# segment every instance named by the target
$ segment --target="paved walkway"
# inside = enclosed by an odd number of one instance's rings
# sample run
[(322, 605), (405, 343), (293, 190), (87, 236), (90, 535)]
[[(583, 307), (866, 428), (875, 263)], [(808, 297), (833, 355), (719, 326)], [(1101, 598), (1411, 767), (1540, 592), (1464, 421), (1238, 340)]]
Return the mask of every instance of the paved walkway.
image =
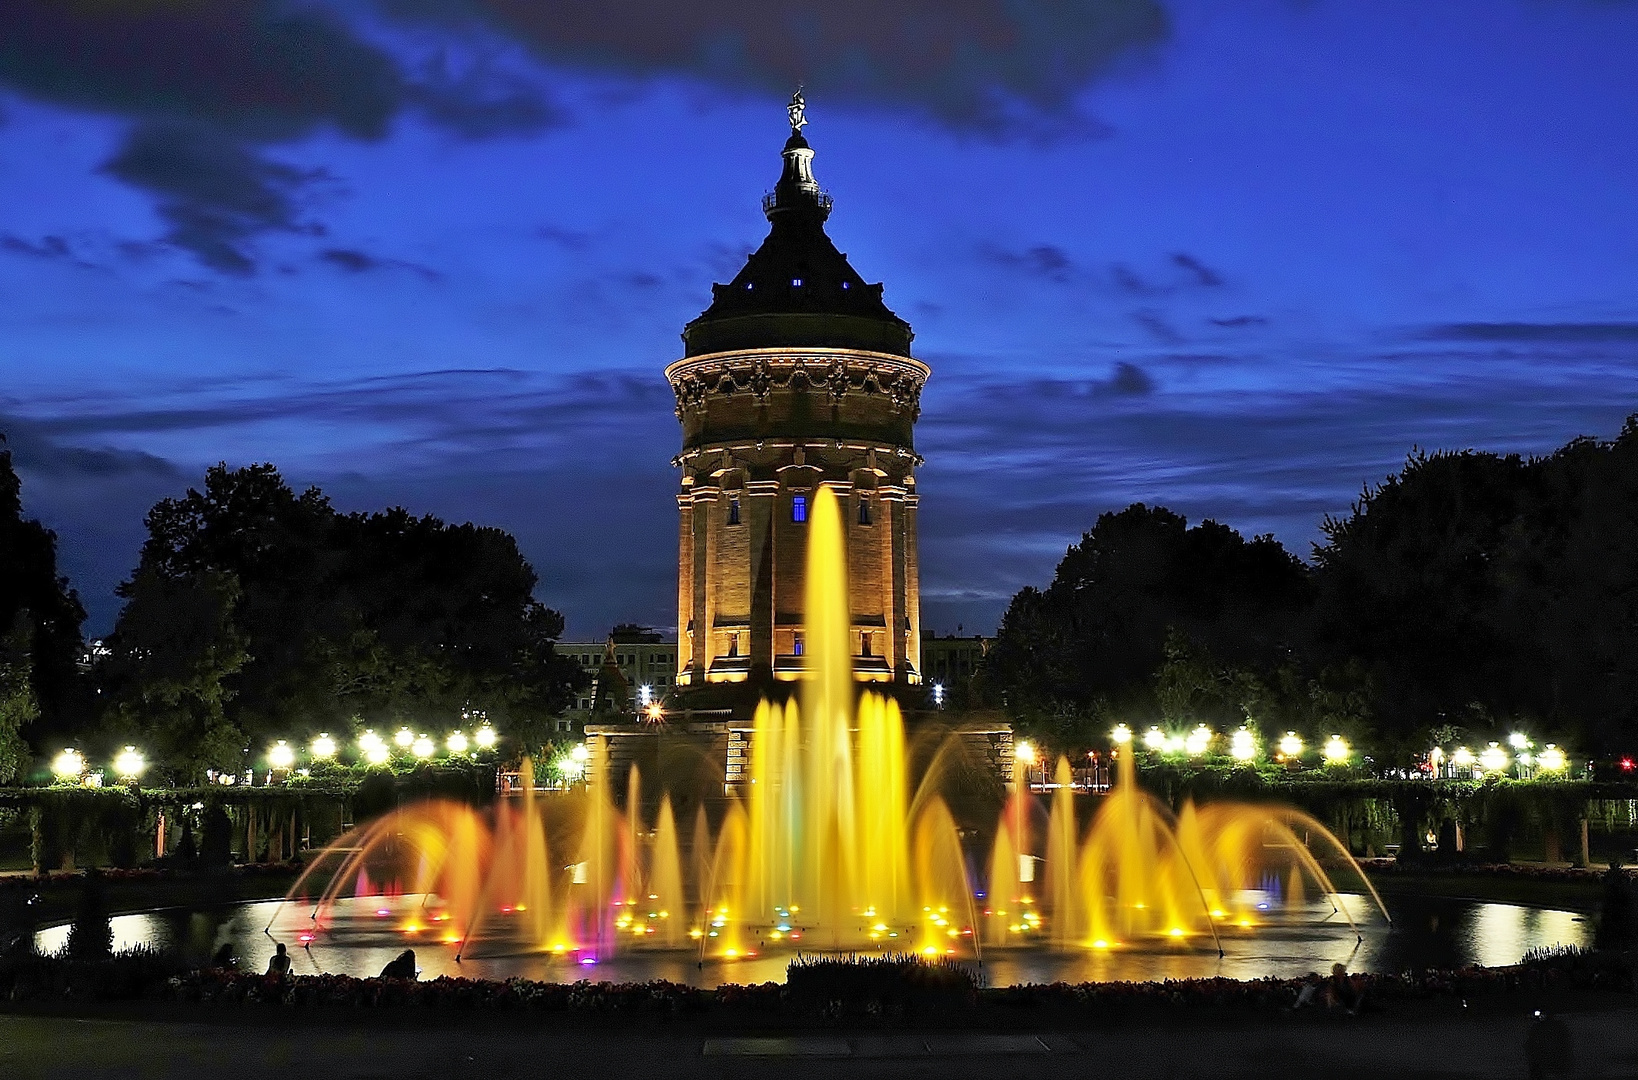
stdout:
[[(780, 1080), (844, 1077), (920, 1078), (987, 1077), (1015, 1080), (1111, 1077), (1121, 1080), (1294, 1077), (1327, 1080), (1373, 1077), (1525, 1077), (1523, 1041), (1531, 1019), (1521, 1015), (1406, 1020), (1401, 1018), (1258, 1020), (1241, 1027), (1192, 1027), (1184, 1016), (1173, 1026), (1147, 1025), (1086, 1031), (999, 1034), (946, 1032), (737, 1038), (645, 1029), (624, 1033), (604, 1028), (583, 1032), (516, 1027), (390, 1029), (381, 1027), (304, 1026), (277, 1021), (246, 1025), (0, 1017), (0, 1076), (8, 1080), (163, 1078), (178, 1080), (317, 1080), (508, 1080), (527, 1077), (626, 1078), (779, 1076)], [(1638, 1008), (1569, 1016), (1578, 1067), (1570, 1076), (1638, 1078)]]

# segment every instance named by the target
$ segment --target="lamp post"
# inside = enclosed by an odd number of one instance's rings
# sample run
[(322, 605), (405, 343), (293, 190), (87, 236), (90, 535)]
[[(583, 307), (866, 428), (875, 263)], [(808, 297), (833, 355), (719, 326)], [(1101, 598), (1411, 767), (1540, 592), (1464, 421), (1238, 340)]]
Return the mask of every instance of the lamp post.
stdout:
[(146, 766), (144, 755), (133, 746), (128, 745), (114, 758), (113, 767), (116, 774), (123, 782), (136, 786)]

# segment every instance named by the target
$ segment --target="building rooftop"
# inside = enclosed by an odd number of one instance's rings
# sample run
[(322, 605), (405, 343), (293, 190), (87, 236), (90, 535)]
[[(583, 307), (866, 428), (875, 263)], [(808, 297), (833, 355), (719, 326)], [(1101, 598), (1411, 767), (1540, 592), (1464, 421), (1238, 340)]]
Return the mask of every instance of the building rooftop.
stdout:
[(762, 202), (772, 230), (730, 283), (713, 285), (713, 303), (682, 331), (687, 357), (738, 349), (791, 346), (853, 348), (909, 356), (913, 332), (908, 324), (883, 303), (881, 284), (866, 283), (823, 230), (833, 204), (811, 173), (814, 152), (799, 129), (804, 123), (800, 93), (790, 105), (792, 132), (782, 152), (783, 168), (778, 183)]

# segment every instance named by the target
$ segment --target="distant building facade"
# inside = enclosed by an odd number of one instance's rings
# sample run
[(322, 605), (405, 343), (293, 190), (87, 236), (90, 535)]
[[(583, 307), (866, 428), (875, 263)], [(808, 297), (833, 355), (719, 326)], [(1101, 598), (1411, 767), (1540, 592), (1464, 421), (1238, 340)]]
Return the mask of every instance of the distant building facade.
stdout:
[[(636, 715), (645, 704), (645, 687), (650, 701), (662, 701), (674, 690), (678, 651), (676, 642), (664, 641), (658, 633), (624, 634), (618, 632), (597, 642), (558, 642), (555, 647), (557, 653), (577, 662), (590, 679), (558, 721), (558, 731), (578, 733), (600, 711)], [(604, 665), (613, 660), (613, 679)]]
[(969, 687), (987, 654), (994, 639), (976, 635), (966, 636), (929, 634), (923, 637), (921, 644), (921, 671), (924, 682), (947, 691)]

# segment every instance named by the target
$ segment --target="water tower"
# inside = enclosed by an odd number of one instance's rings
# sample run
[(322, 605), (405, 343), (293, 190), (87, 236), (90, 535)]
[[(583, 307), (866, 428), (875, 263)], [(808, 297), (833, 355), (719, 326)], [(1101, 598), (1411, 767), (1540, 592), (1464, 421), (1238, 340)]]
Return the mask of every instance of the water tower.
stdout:
[(920, 626), (914, 428), (929, 367), (911, 356), (912, 328), (884, 304), (881, 285), (866, 283), (824, 232), (832, 201), (815, 179), (799, 93), (790, 104), (791, 134), (784, 147), (781, 177), (762, 203), (771, 231), (731, 282), (714, 285), (712, 304), (683, 329), (684, 356), (666, 368), (683, 434), (679, 466), (678, 679), (681, 701), (691, 710), (745, 712), (761, 697), (804, 673), (803, 596), (809, 509), (820, 486), (831, 487), (841, 500), (846, 520), (851, 644), (858, 679), (903, 687), (919, 683)]

